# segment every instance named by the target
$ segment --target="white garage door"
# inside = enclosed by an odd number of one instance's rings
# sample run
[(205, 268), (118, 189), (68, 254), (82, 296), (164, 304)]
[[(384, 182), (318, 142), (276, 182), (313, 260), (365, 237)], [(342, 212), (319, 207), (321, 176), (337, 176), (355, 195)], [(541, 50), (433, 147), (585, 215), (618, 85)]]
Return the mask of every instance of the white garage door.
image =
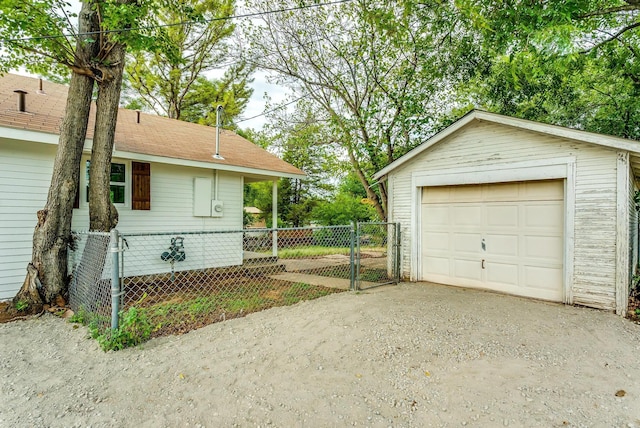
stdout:
[(563, 301), (563, 263), (564, 185), (562, 180), (455, 186), (424, 187), (422, 195), (421, 279), (428, 281), (460, 286), (485, 288), (517, 295), (557, 301)]

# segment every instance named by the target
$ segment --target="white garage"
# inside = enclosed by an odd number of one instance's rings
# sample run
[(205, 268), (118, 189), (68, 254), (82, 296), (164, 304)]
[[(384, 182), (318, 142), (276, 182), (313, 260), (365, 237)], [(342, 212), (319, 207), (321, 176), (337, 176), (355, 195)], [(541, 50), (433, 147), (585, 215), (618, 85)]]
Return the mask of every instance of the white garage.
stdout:
[(631, 279), (638, 263), (638, 213), (633, 197), (638, 188), (636, 177), (640, 164), (640, 142), (558, 127), (474, 110), (449, 127), (376, 174), (376, 179), (387, 181), (389, 221), (400, 222), (403, 230), (402, 274), (405, 279), (492, 290), (521, 296), (625, 312)]

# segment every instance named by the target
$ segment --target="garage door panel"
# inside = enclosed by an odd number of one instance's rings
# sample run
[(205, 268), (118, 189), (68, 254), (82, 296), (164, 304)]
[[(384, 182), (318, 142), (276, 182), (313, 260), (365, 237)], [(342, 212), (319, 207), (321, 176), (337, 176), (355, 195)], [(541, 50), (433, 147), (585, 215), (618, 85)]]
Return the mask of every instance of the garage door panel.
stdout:
[(486, 255), (490, 256), (494, 255), (511, 256), (515, 257), (518, 256), (519, 239), (519, 235), (505, 234), (486, 234)]
[(510, 227), (517, 228), (519, 221), (519, 208), (517, 204), (511, 205), (489, 205), (486, 207), (487, 219), (486, 221), (488, 226), (496, 226), (502, 228)]
[[(564, 184), (562, 180), (552, 181), (479, 185), (467, 186), (450, 186), (433, 191), (423, 189), (422, 212), (422, 257), (421, 278), (453, 285), (487, 288), (524, 296), (561, 301), (563, 297), (564, 223)], [(483, 239), (487, 247), (482, 249)]]
[(481, 261), (474, 259), (466, 259), (456, 258), (453, 262), (454, 271), (453, 272), (453, 276), (459, 278), (468, 279), (478, 281), (482, 281), (482, 270)]
[(500, 184), (483, 185), (483, 202), (502, 201), (512, 201), (519, 200), (520, 184), (518, 183), (498, 183)]
[(546, 201), (552, 200), (563, 201), (564, 199), (564, 183), (561, 181), (536, 181), (534, 182), (525, 182), (521, 183), (521, 190), (522, 200), (533, 201), (541, 200)]
[(552, 261), (562, 260), (563, 252), (563, 238), (559, 236), (523, 236), (523, 246), (524, 252), (523, 256), (529, 258), (535, 258)]
[(447, 277), (451, 275), (450, 268), (450, 262), (448, 257), (444, 257), (424, 256), (423, 260), (428, 272), (431, 274), (447, 276)]
[(475, 253), (479, 253), (481, 250), (481, 245), (482, 235), (479, 233), (466, 233), (460, 232), (456, 233), (454, 232), (452, 238), (453, 244), (453, 250), (457, 252)]
[(426, 247), (431, 250), (440, 251), (448, 251), (450, 248), (450, 240), (449, 233), (443, 232), (425, 232), (423, 235), (423, 240), (429, 244)]
[(471, 226), (479, 228), (482, 223), (482, 206), (469, 204), (470, 205), (456, 205), (452, 207), (452, 225), (459, 227), (467, 227)]
[(428, 230), (430, 230), (429, 226), (445, 226), (449, 224), (450, 210), (451, 209), (447, 206), (434, 205), (430, 206), (428, 210), (423, 210), (422, 216), (423, 218), (423, 225), (427, 226)]
[(486, 262), (487, 280), (489, 283), (500, 284), (504, 284), (516, 286), (519, 282), (519, 267), (517, 263), (510, 264), (506, 263), (496, 263)]
[(557, 284), (562, 282), (563, 268), (552, 268), (536, 266), (524, 266), (523, 268), (525, 281), (524, 286), (532, 288), (551, 290), (558, 290)]
[(558, 225), (562, 225), (563, 221), (563, 205), (558, 203), (545, 204), (540, 203), (536, 204), (525, 204), (523, 208), (524, 210), (524, 227), (529, 228), (547, 228), (561, 232), (561, 230), (558, 231)]

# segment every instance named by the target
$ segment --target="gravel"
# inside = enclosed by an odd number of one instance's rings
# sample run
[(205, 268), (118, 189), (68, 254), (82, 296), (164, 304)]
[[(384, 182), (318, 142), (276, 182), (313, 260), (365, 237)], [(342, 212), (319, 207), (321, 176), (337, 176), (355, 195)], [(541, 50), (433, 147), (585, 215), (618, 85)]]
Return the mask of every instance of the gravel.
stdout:
[(203, 328), (184, 335), (155, 339), (137, 348), (105, 353), (87, 335), (87, 331), (49, 315), (31, 320), (0, 325), (0, 426), (87, 427), (344, 426), (386, 426), (447, 427), (471, 426), (552, 427), (640, 427), (640, 326), (604, 311), (539, 302), (486, 292), (426, 284), (402, 284), (359, 293), (342, 293), (288, 307), (276, 308)]

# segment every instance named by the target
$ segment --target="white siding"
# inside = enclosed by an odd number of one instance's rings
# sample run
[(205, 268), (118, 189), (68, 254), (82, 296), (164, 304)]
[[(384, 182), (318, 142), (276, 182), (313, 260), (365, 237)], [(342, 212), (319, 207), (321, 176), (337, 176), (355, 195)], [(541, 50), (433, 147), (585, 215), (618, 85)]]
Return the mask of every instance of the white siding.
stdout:
[[(130, 190), (127, 189), (127, 203), (119, 208), (119, 221), (118, 228), (122, 233), (233, 230), (242, 230), (243, 178), (239, 173), (219, 172), (219, 195), (215, 195), (215, 170), (151, 163), (151, 211), (135, 211), (130, 209)], [(33, 231), (37, 220), (36, 212), (44, 206), (49, 186), (56, 146), (35, 143), (17, 142), (0, 138), (0, 243), (0, 300), (13, 297), (22, 284), (25, 276), (25, 268), (31, 257), (31, 244)], [(193, 181), (194, 177), (212, 177), (212, 197), (224, 202), (224, 216), (217, 218), (193, 216)], [(242, 263), (242, 245), (241, 234), (233, 234), (222, 239), (222, 245), (217, 246), (225, 255), (221, 258), (211, 254), (204, 263), (209, 267)], [(88, 230), (88, 207), (86, 203), (86, 185), (83, 170), (81, 176), (81, 208), (74, 210), (73, 230)], [(176, 264), (177, 269), (192, 268), (192, 256), (188, 263)], [(161, 252), (154, 250), (148, 252), (155, 264)], [(127, 255), (131, 261), (137, 258), (139, 263), (144, 264), (132, 249)], [(131, 167), (129, 160), (113, 159), (127, 164), (127, 173), (130, 181)], [(169, 246), (169, 240), (166, 236), (161, 244), (161, 249)], [(198, 250), (190, 248), (191, 256)], [(162, 269), (166, 271), (166, 263), (162, 263)], [(185, 239), (185, 246), (192, 244)], [(210, 240), (217, 235), (208, 235)], [(216, 243), (209, 245), (213, 248)]]
[(402, 263), (403, 277), (409, 277), (413, 239), (418, 239), (417, 231), (411, 231), (411, 213), (416, 211), (412, 204), (412, 173), (423, 171), (433, 171), (467, 167), (471, 170), (475, 167), (526, 161), (549, 159), (572, 156), (576, 157), (574, 252), (574, 271), (572, 293), (574, 303), (606, 309), (615, 309), (616, 249), (616, 150), (489, 123), (473, 123), (447, 138), (391, 173), (389, 178), (393, 191), (393, 203), (390, 214), (394, 221), (401, 222), (403, 230)]
[(20, 287), (25, 277), (27, 264), (31, 259), (31, 245), (34, 228), (37, 221), (36, 212), (45, 205), (53, 164), (53, 158), (55, 154), (55, 146), (41, 144), (36, 146), (34, 145), (0, 139), (0, 300), (13, 297)]

